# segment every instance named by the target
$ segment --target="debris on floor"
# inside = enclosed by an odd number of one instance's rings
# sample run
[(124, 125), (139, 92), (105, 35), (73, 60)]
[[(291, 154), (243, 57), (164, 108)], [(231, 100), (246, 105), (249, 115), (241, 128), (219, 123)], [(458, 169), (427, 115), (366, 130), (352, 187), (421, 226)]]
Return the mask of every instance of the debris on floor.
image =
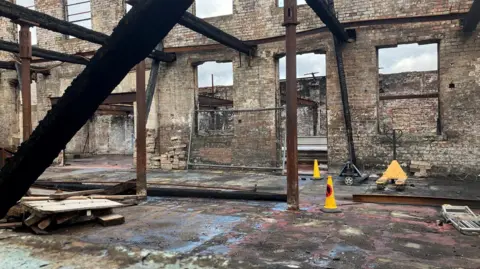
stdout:
[(458, 230), (463, 234), (470, 235), (478, 235), (480, 232), (480, 217), (475, 214), (468, 206), (462, 206), (442, 205), (442, 215), (445, 219), (447, 223), (450, 223)]
[(97, 220), (102, 226), (109, 226), (122, 224), (126, 221), (123, 216), (113, 213), (111, 209), (137, 204), (137, 196), (133, 195), (103, 195), (106, 191), (102, 189), (89, 190), (69, 192), (36, 187), (32, 187), (17, 205), (11, 208), (7, 215), (7, 218), (0, 222), (0, 229), (14, 229), (23, 227), (27, 227), (37, 234), (46, 234), (53, 229), (62, 225), (69, 225)]

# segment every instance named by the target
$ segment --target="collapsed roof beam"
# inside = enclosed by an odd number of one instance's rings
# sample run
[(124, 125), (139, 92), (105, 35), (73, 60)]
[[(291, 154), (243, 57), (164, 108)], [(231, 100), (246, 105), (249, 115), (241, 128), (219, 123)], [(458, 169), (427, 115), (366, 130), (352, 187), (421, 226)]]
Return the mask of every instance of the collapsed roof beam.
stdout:
[(480, 20), (480, 0), (474, 0), (470, 10), (466, 16), (463, 21), (463, 31), (467, 33), (470, 33), (476, 30), (478, 24)]
[[(15, 62), (9, 61), (11, 62), (5, 61), (0, 61), (0, 69), (11, 70), (17, 70), (15, 66)], [(36, 67), (32, 66), (31, 71), (31, 73), (40, 73), (44, 75), (50, 75), (50, 71), (46, 69), (44, 68), (46, 67)]]
[[(0, 0), (0, 16), (8, 18), (14, 21), (20, 19), (27, 21), (34, 24), (39, 27), (63, 34), (69, 36), (73, 36), (77, 38), (91, 42), (96, 44), (105, 45), (108, 35), (98, 32), (86, 28), (64, 20), (58, 19), (49, 15), (14, 4), (4, 0)], [(148, 57), (165, 62), (172, 62), (176, 60), (175, 54), (153, 50)]]
[[(34, 47), (32, 47), (32, 56), (38, 57), (50, 60), (57, 61), (66, 62), (76, 64), (87, 65), (89, 61), (88, 59), (81, 56), (76, 55), (72, 55)], [(0, 51), (7, 51), (13, 53), (19, 53), (20, 49), (19, 44), (7, 41), (0, 40)]]
[[(180, 26), (181, 25), (203, 35), (228, 47), (248, 55), (253, 56), (255, 48), (253, 45), (249, 45), (241, 40), (223, 31), (203, 20), (188, 12), (186, 12), (179, 22)], [(127, 0), (128, 4), (134, 5), (146, 0)]]
[(327, 27), (337, 39), (342, 42), (350, 42), (352, 41), (349, 37), (346, 31), (337, 18), (336, 18), (334, 13), (325, 0), (306, 0), (307, 4), (311, 7), (318, 16)]

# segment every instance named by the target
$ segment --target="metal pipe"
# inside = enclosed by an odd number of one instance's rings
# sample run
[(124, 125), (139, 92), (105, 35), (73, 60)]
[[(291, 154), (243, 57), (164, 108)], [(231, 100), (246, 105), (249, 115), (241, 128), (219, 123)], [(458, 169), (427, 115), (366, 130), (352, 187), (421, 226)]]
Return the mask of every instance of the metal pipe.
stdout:
[(297, 120), (297, 93), (296, 70), (296, 26), (298, 25), (297, 18), (297, 5), (296, 0), (286, 0), (284, 7), (284, 25), (286, 28), (286, 93), (287, 97), (286, 104), (287, 123), (286, 121), (287, 137), (287, 190), (288, 210), (299, 210), (299, 198), (298, 175)]
[(23, 23), (20, 28), (19, 34), (20, 44), (21, 72), (21, 82), (22, 102), (23, 136), (23, 141), (27, 140), (32, 132), (31, 97), (31, 84), (30, 67), (32, 56), (32, 47), (31, 40), (30, 25)]
[(226, 168), (246, 169), (250, 169), (267, 170), (280, 170), (283, 168), (273, 167), (263, 167), (245, 166), (237, 166), (223, 165), (205, 164), (188, 163), (189, 166), (211, 167)]
[(137, 187), (137, 195), (146, 197), (147, 193), (146, 188), (146, 164), (147, 160), (146, 147), (146, 107), (145, 84), (145, 74), (146, 68), (144, 59), (136, 66), (136, 96), (137, 110), (136, 121), (137, 119), (136, 128), (137, 132), (136, 143), (136, 169), (137, 179), (136, 183)]
[(344, 120), (346, 129), (346, 134), (348, 146), (349, 156), (349, 161), (355, 165), (356, 165), (356, 157), (353, 139), (353, 135), (351, 118), (351, 114), (349, 105), (348, 92), (345, 73), (343, 62), (342, 48), (343, 44), (334, 37), (334, 43), (337, 66), (340, 88), (342, 104), (344, 116)]
[[(252, 109), (248, 109), (230, 110), (221, 110), (221, 112), (258, 112), (265, 111), (282, 110), (286, 108), (284, 107), (276, 107), (272, 108), (266, 108)], [(196, 112), (217, 112), (220, 110), (196, 110)]]

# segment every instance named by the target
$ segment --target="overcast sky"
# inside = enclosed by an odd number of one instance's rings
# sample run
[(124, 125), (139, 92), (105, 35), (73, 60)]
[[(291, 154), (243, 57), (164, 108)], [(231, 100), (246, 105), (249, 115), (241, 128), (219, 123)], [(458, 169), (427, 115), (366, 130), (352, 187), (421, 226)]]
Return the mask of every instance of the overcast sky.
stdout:
[(438, 69), (438, 57), (437, 44), (427, 44), (425, 45), (411, 44), (401, 45), (395, 48), (387, 48), (379, 50), (379, 63), (380, 73), (384, 74), (397, 73), (412, 71), (430, 71)]
[(196, 16), (202, 18), (218, 16), (232, 14), (233, 12), (233, 7), (232, 0), (196, 0)]
[(206, 62), (198, 67), (198, 87), (210, 87), (212, 84), (212, 79), (211, 77), (213, 73), (214, 79), (214, 85), (233, 85), (233, 66), (232, 62), (226, 63)]

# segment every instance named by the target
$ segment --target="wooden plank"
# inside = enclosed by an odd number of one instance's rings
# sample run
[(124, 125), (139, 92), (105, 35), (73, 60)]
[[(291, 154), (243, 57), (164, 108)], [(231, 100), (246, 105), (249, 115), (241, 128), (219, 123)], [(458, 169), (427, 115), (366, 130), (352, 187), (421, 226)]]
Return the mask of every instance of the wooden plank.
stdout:
[(134, 179), (128, 181), (120, 183), (112, 187), (105, 190), (105, 194), (109, 195), (113, 195), (118, 194), (125, 192), (129, 190), (135, 190), (136, 186), (136, 180)]
[(101, 216), (97, 218), (100, 223), (104, 226), (110, 226), (123, 224), (125, 222), (125, 218), (121, 215), (115, 214), (110, 214), (112, 215)]
[(23, 223), (21, 222), (12, 222), (10, 223), (1, 223), (0, 225), (0, 229), (11, 229), (18, 228), (23, 226)]
[(79, 212), (69, 212), (65, 213), (59, 214), (55, 216), (55, 220), (56, 224), (60, 225), (65, 223), (79, 216)]
[(56, 190), (46, 189), (45, 188), (31, 187), (29, 190), (29, 196), (48, 196), (56, 193)]
[(60, 200), (68, 198), (74, 196), (78, 196), (95, 194), (99, 194), (104, 192), (104, 190), (102, 189), (99, 189), (95, 190), (89, 190), (72, 192), (68, 192), (56, 193), (52, 194), (49, 196), (51, 199), (55, 199)]
[(49, 233), (45, 231), (40, 229), (36, 226), (32, 226), (30, 227), (33, 232), (38, 235), (46, 235)]
[(52, 222), (52, 218), (48, 217), (50, 218), (47, 218), (38, 223), (37, 227), (42, 230), (44, 230), (50, 226)]
[(34, 214), (31, 214), (24, 222), (26, 226), (32, 226), (37, 223), (43, 219), (43, 216), (38, 215)]
[(22, 205), (35, 212), (46, 215), (47, 214), (51, 214), (76, 211), (91, 210), (111, 208), (121, 207), (124, 206), (123, 204), (105, 199), (89, 199), (85, 200), (70, 200), (54, 201), (50, 200), (44, 201), (22, 201)]
[[(119, 201), (136, 199), (139, 197), (135, 195), (91, 195), (89, 196), (74, 196), (64, 199), (65, 200), (78, 200), (99, 199), (106, 199), (110, 200)], [(20, 202), (41, 201), (56, 201), (48, 197), (23, 197)]]

